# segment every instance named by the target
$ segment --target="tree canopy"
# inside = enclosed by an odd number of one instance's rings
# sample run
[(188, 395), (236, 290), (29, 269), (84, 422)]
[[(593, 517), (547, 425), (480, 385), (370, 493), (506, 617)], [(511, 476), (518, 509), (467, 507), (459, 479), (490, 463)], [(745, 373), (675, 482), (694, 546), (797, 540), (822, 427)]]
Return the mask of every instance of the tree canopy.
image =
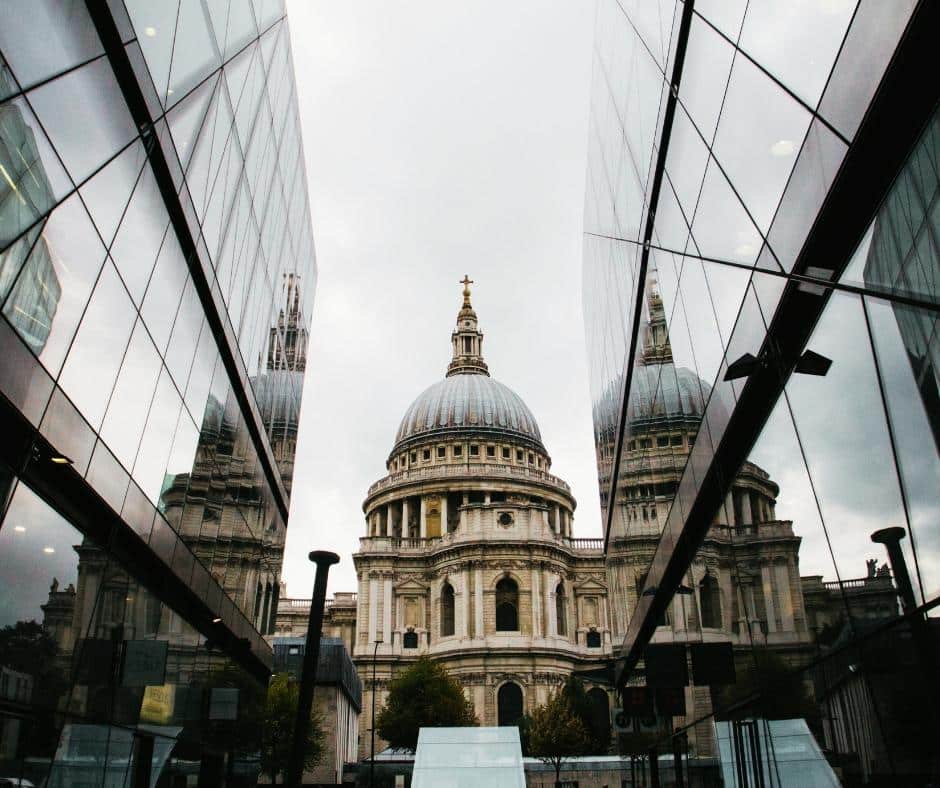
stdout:
[(562, 763), (565, 759), (588, 753), (591, 746), (591, 738), (584, 724), (571, 706), (570, 700), (563, 689), (558, 692), (545, 704), (536, 708), (525, 723), (528, 745), (531, 755), (554, 767), (556, 786), (560, 785), (560, 771)]
[[(292, 746), (295, 721), (299, 699), (299, 684), (290, 680), (289, 673), (279, 673), (272, 677), (264, 703), (261, 716), (262, 727), (261, 769), (276, 785), (278, 775), (286, 771)], [(314, 710), (311, 717), (306, 744), (304, 765), (306, 769), (314, 768), (324, 754), (324, 741), (321, 716)]]
[(427, 657), (422, 657), (391, 681), (388, 700), (376, 718), (376, 731), (393, 747), (416, 749), (420, 727), (461, 727), (477, 725), (472, 705), (465, 697), (461, 686), (444, 668)]

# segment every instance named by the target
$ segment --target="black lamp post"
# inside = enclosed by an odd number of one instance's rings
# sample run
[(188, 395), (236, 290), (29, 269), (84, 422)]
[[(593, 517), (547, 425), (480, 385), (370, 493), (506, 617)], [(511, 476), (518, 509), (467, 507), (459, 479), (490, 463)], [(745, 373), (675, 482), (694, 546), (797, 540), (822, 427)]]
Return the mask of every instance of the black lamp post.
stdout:
[(311, 602), (297, 711), (295, 722), (293, 743), (288, 764), (286, 785), (290, 788), (300, 788), (302, 783), (305, 753), (318, 663), (327, 581), (330, 566), (339, 562), (339, 557), (334, 553), (326, 551), (313, 551), (308, 556), (310, 561), (316, 564), (316, 571), (313, 595)]
[(370, 788), (374, 788), (375, 744), (375, 711), (377, 690), (376, 687), (376, 666), (377, 648), (384, 641), (378, 638), (374, 643), (372, 679), (372, 711), (371, 716), (372, 720), (371, 729), (371, 745), (370, 768)]

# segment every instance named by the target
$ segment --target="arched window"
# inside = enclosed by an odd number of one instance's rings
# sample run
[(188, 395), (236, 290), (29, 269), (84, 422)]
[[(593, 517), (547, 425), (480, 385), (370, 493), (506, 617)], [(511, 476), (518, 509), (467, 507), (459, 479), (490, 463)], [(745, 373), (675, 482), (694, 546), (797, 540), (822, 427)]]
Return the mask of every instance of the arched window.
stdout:
[(586, 633), (586, 644), (588, 648), (601, 648), (601, 634), (595, 630), (592, 630)]
[(711, 573), (706, 573), (699, 586), (700, 592), (701, 624), (703, 628), (722, 628), (721, 598), (718, 580)]
[(555, 600), (556, 610), (557, 630), (558, 636), (567, 637), (567, 619), (566, 615), (567, 609), (565, 591), (563, 583), (559, 583), (556, 589)]
[(611, 726), (609, 700), (608, 694), (603, 689), (596, 687), (587, 692), (587, 696), (590, 706), (589, 733), (596, 744), (602, 746), (610, 741), (611, 733)]
[(407, 649), (416, 649), (418, 646), (418, 636), (416, 632), (412, 631), (406, 631), (403, 636), (403, 647)]
[(521, 688), (513, 682), (508, 682), (499, 688), (497, 695), (498, 715), (498, 726), (516, 726), (523, 715), (523, 696)]
[(518, 612), (518, 586), (511, 578), (505, 577), (496, 584), (496, 602), (495, 606), (496, 618), (496, 631), (519, 631)]
[(454, 589), (449, 583), (445, 582), (441, 592), (441, 606), (440, 613), (441, 617), (440, 626), (442, 637), (454, 635), (455, 627), (455, 606)]

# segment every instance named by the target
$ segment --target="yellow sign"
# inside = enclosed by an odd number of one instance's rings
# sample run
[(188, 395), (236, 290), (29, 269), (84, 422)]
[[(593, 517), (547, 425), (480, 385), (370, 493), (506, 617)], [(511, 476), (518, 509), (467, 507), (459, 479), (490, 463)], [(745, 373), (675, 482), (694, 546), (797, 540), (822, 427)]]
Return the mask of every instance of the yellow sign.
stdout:
[(164, 725), (168, 724), (172, 721), (175, 701), (175, 685), (166, 684), (159, 686), (146, 686), (141, 706), (140, 717), (140, 722)]

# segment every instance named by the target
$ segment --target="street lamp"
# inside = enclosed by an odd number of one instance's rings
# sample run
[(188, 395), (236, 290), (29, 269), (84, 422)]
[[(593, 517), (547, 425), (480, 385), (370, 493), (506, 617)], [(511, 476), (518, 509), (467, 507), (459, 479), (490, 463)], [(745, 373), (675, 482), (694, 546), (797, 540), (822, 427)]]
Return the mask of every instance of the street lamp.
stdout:
[(300, 788), (302, 781), (304, 760), (318, 663), (327, 581), (330, 566), (340, 561), (339, 556), (334, 553), (326, 551), (312, 551), (307, 558), (316, 565), (316, 571), (313, 594), (309, 615), (305, 649), (292, 747), (288, 764), (286, 785), (290, 788)]
[(378, 638), (374, 643), (374, 647), (372, 669), (372, 705), (371, 746), (370, 769), (370, 788), (374, 788), (375, 728), (375, 711), (377, 690), (376, 687), (376, 659), (378, 646), (384, 641)]

